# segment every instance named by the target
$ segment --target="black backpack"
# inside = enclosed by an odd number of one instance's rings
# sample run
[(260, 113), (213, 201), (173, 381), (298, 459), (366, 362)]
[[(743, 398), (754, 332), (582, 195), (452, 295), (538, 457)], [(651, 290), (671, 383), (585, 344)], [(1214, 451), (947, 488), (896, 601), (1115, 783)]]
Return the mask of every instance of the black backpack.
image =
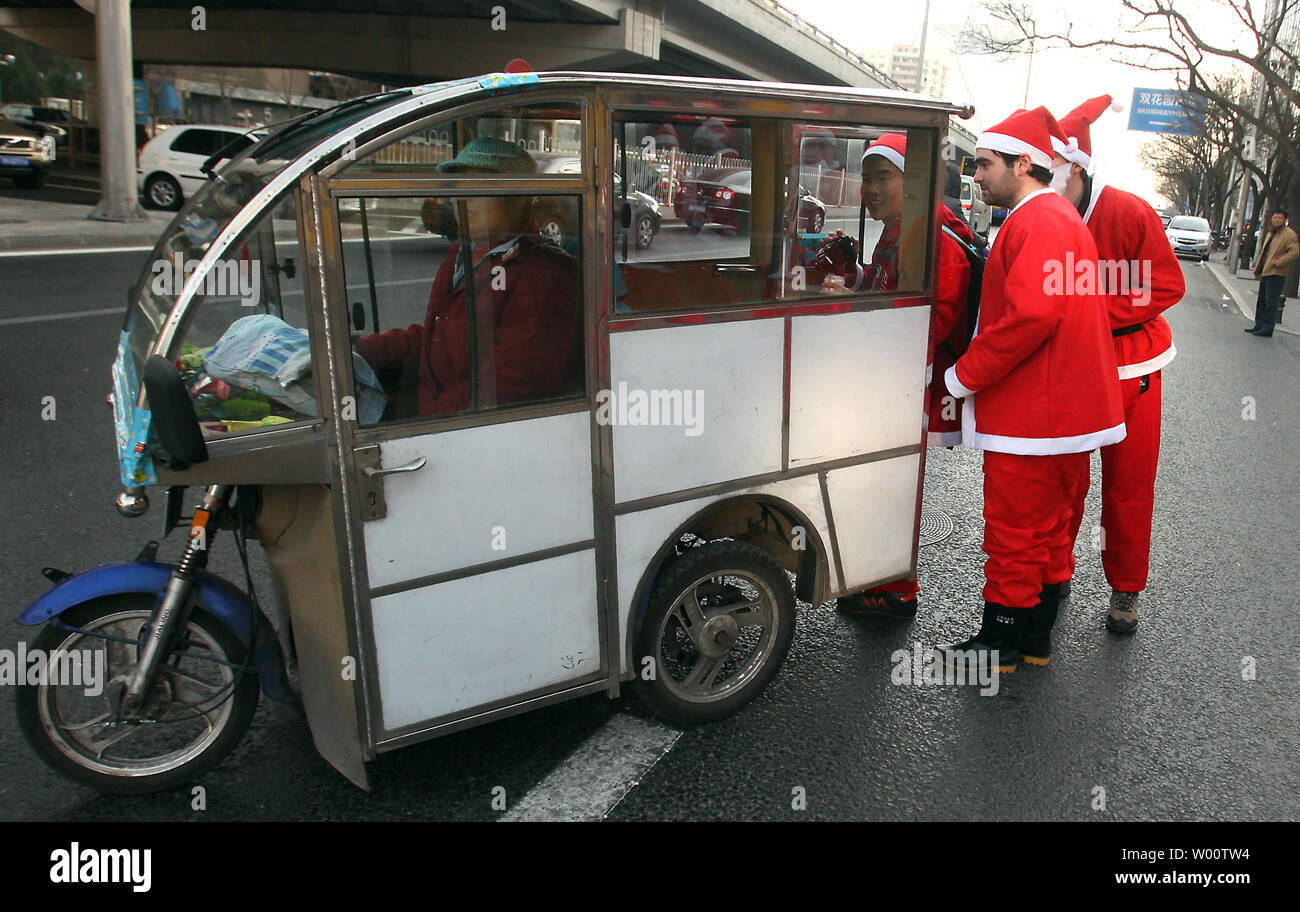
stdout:
[(959, 245), (966, 257), (970, 267), (970, 275), (967, 296), (967, 342), (974, 336), (980, 303), (983, 276), (987, 257), (987, 247), (982, 251), (978, 250), (965, 241), (947, 225), (941, 225), (942, 231)]

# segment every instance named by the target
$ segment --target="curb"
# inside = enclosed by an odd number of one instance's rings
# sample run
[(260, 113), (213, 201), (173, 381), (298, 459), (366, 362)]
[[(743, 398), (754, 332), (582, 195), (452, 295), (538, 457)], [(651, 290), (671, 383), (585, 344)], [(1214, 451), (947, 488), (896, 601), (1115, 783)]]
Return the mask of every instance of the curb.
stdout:
[[(1207, 261), (1205, 265), (1207, 269), (1215, 278), (1224, 290), (1233, 300), (1242, 316), (1248, 320), (1254, 322), (1254, 311), (1253, 307), (1249, 309), (1245, 300), (1231, 282), (1225, 265)], [(1274, 331), (1279, 331), (1292, 335), (1300, 335), (1300, 331), (1279, 323), (1274, 326)]]
[(0, 237), (0, 251), (17, 253), (82, 248), (101, 250), (109, 250), (121, 247), (154, 247), (162, 231), (155, 232), (108, 236), (96, 235), (64, 235), (9, 237)]

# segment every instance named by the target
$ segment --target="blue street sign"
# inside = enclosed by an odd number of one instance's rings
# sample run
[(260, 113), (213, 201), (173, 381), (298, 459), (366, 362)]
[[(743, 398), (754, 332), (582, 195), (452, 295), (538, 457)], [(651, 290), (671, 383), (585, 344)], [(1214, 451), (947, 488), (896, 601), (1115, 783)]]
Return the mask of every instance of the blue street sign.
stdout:
[(148, 97), (146, 84), (144, 80), (133, 80), (134, 98), (134, 110), (136, 123), (142, 125), (147, 125), (148, 121)]
[(1188, 117), (1184, 104), (1186, 93), (1174, 90), (1134, 88), (1128, 129), (1133, 130), (1167, 134), (1194, 135), (1200, 132), (1200, 126)]

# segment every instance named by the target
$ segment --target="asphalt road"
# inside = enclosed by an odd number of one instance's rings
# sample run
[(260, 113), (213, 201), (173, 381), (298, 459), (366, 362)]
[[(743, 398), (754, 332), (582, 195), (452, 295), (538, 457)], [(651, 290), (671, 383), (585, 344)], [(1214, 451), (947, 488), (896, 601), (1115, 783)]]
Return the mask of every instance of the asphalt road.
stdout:
[[(1280, 334), (1266, 341), (1241, 333), (1245, 324), (1204, 269), (1185, 261), (1189, 296), (1169, 313), (1180, 355), (1164, 372), (1165, 418), (1151, 577), (1138, 636), (1121, 640), (1102, 628), (1107, 590), (1090, 531), (1099, 519), (1097, 463), (1079, 546), (1079, 569), (1049, 667), (1003, 675), (995, 697), (971, 688), (891, 684), (894, 651), (967, 636), (977, 624), (981, 579), (980, 454), (936, 449), (928, 458), (926, 503), (954, 517), (953, 537), (921, 551), (922, 610), (913, 624), (845, 618), (828, 605), (804, 607), (785, 668), (755, 704), (726, 722), (679, 732), (596, 696), (389, 753), (370, 765), (371, 792), (355, 789), (317, 757), (305, 726), (263, 706), (238, 750), (202, 780), (208, 809), (194, 812), (189, 790), (130, 798), (100, 797), (43, 768), (17, 732), (11, 696), (0, 694), (0, 820), (498, 819), (493, 789), (502, 788), (512, 817), (643, 819), (981, 820), (1249, 820), (1299, 817), (1300, 696), (1296, 445), (1300, 438), (1300, 340)], [(136, 253), (1, 258), (0, 464), (3, 501), (0, 649), (34, 635), (10, 620), (47, 586), (40, 567), (82, 568), (132, 556), (158, 529), (158, 510), (135, 522), (118, 518), (110, 504), (118, 488), (110, 411), (104, 400), (120, 317), (114, 313), (144, 257)], [(216, 553), (213, 569), (237, 580), (237, 564), (229, 547)], [(263, 595), (270, 591), (259, 563), (255, 577)], [(180, 547), (173, 537), (162, 554), (173, 558)], [(74, 318), (14, 322), (78, 312)], [(55, 420), (41, 418), (52, 395)], [(1248, 656), (1255, 679), (1242, 679)]]

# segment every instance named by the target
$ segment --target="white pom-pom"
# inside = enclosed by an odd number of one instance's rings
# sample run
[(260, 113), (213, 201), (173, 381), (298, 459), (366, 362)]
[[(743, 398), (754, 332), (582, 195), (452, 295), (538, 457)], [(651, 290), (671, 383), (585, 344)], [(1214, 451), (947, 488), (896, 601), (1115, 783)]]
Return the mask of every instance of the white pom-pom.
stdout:
[(1119, 100), (1113, 100), (1110, 106), (1111, 110), (1118, 113), (1125, 111), (1125, 106), (1123, 102)]

